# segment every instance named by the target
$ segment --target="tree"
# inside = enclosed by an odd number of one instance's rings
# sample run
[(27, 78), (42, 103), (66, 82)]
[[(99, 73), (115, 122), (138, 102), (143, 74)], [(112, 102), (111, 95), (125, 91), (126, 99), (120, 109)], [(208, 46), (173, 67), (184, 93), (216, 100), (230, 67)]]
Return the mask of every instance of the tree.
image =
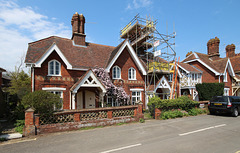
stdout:
[(215, 96), (219, 96), (223, 95), (224, 87), (224, 83), (201, 83), (203, 84), (198, 84), (196, 85), (196, 89), (198, 92), (199, 96), (199, 100), (209, 100), (213, 97)]
[(55, 109), (63, 107), (62, 106), (60, 96), (55, 94), (41, 90), (38, 91), (35, 91), (28, 94), (23, 97), (22, 101), (21, 101), (25, 109), (28, 108), (32, 107), (34, 108), (36, 113), (43, 114), (49, 114), (53, 113)]
[(20, 72), (16, 69), (14, 72), (10, 72), (7, 74), (11, 77), (10, 86), (7, 90), (10, 94), (11, 95), (17, 95), (17, 96), (19, 100), (17, 101), (21, 101), (21, 99), (22, 99), (24, 95), (29, 94), (27, 93), (31, 92), (31, 80), (29, 75), (22, 70)]
[(116, 101), (117, 102), (121, 105), (125, 105), (129, 103), (129, 95), (127, 95), (127, 94), (122, 87), (118, 87), (113, 84), (111, 79), (108, 73), (109, 72), (106, 72), (104, 68), (99, 68), (97, 67), (93, 69), (93, 71), (96, 75), (98, 78), (103, 84), (107, 90), (107, 93), (105, 94), (113, 96)]

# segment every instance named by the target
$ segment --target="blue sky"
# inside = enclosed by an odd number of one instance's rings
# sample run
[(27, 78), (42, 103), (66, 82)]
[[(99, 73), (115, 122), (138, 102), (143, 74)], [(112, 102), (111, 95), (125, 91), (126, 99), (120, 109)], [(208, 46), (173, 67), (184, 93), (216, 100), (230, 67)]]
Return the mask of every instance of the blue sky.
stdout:
[(225, 49), (226, 45), (234, 43), (236, 46), (236, 53), (240, 52), (239, 30), (240, 24), (239, 15), (240, 17), (240, 1), (236, 0), (185, 0), (101, 0), (71, 0), (67, 1), (63, 0), (52, 0), (48, 1), (44, 0), (0, 0), (0, 67), (9, 70), (14, 70), (14, 66), (19, 64), (24, 54), (26, 54), (28, 43), (54, 35), (67, 38), (71, 38), (71, 21), (72, 15), (76, 12), (85, 16), (86, 20), (85, 29), (87, 41), (95, 43), (113, 46), (117, 46), (120, 42), (120, 31), (138, 12), (143, 17), (150, 16), (158, 20), (157, 28), (160, 33), (166, 33), (167, 29), (169, 33), (173, 31), (174, 24), (177, 35), (175, 40), (177, 57), (180, 56), (180, 60), (184, 59), (187, 52), (192, 51), (207, 53), (207, 41), (216, 36), (220, 39), (220, 51), (221, 57), (225, 57)]

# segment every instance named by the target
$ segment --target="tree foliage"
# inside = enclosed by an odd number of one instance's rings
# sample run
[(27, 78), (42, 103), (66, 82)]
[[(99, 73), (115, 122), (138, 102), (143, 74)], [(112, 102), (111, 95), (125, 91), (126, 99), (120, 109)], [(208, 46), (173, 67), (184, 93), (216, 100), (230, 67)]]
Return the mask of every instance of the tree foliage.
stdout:
[(20, 101), (22, 99), (24, 95), (29, 94), (27, 93), (31, 92), (31, 80), (29, 75), (22, 70), (19, 72), (17, 69), (13, 72), (9, 72), (8, 75), (9, 75), (11, 79), (10, 83), (10, 87), (6, 90), (11, 94), (9, 95), (17, 95)]
[(97, 67), (93, 69), (93, 71), (101, 82), (102, 82), (105, 87), (107, 91), (107, 93), (105, 94), (113, 96), (115, 98), (116, 102), (120, 103), (120, 105), (126, 105), (129, 101), (130, 96), (129, 98), (129, 96), (122, 87), (118, 87), (115, 85), (113, 83), (108, 73), (109, 72), (106, 72), (104, 68), (99, 68)]
[(61, 108), (61, 100), (59, 96), (55, 94), (48, 92), (40, 90), (28, 94), (24, 96), (22, 100), (22, 104), (23, 104), (25, 108), (29, 108), (32, 107), (34, 108), (36, 113), (43, 114), (50, 114), (54, 112), (54, 107), (57, 108)]
[(196, 85), (196, 89), (198, 92), (199, 96), (199, 100), (209, 100), (213, 97), (215, 96), (219, 96), (223, 95), (224, 87), (224, 83), (201, 83), (203, 84), (198, 84)]

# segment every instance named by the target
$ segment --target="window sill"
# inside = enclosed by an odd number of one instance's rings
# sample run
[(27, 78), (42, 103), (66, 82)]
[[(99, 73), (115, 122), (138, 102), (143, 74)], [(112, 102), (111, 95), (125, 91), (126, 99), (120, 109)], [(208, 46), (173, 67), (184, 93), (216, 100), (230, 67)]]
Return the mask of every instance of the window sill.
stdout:
[(131, 81), (136, 81), (138, 79), (127, 79)]
[(61, 75), (60, 75), (46, 75), (50, 77), (56, 77), (54, 76), (61, 77)]

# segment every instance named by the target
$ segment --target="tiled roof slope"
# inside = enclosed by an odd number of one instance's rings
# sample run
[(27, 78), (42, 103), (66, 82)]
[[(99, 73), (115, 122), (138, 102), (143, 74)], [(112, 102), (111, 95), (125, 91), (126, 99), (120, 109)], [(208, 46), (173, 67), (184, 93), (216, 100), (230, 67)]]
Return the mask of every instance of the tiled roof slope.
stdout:
[(197, 73), (202, 73), (202, 72), (189, 64), (183, 63), (179, 63), (180, 66), (186, 70), (190, 72)]
[(192, 60), (197, 58), (197, 56), (196, 58), (194, 54), (190, 54), (189, 56), (185, 58), (182, 62), (184, 62)]
[(25, 62), (28, 63), (36, 63), (51, 46), (53, 43), (57, 43), (56, 44), (63, 54), (73, 67), (74, 68), (82, 68), (87, 69), (91, 68), (95, 66), (104, 67), (106, 66), (112, 52), (116, 47), (109, 46), (96, 44), (92, 43), (86, 43), (86, 47), (84, 47), (74, 46), (72, 40), (70, 39), (62, 38), (54, 36), (52, 36), (35, 42), (29, 43), (28, 49)]
[(225, 69), (228, 59), (229, 58), (220, 58), (217, 60), (212, 60), (208, 58), (210, 57), (206, 54), (195, 52), (195, 54), (199, 57), (195, 57), (195, 56), (196, 55), (192, 54), (181, 62), (185, 62), (196, 59), (199, 59), (214, 70), (219, 73), (223, 73)]
[(240, 72), (240, 56), (235, 56), (231, 58), (230, 59), (231, 63), (233, 68), (235, 72)]

